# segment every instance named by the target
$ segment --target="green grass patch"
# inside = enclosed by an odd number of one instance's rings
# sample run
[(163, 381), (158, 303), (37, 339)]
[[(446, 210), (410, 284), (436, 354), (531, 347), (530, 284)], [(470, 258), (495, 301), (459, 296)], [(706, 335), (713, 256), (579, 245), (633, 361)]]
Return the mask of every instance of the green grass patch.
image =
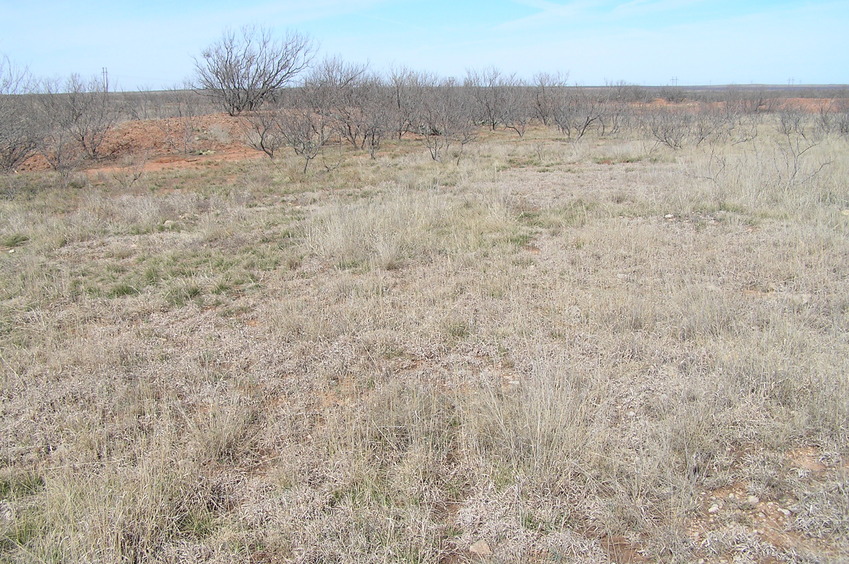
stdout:
[(10, 476), (0, 478), (0, 498), (9, 498), (32, 495), (42, 490), (45, 484), (43, 479), (40, 475), (29, 472), (18, 474), (13, 474)]
[(107, 297), (114, 298), (136, 295), (140, 293), (140, 291), (137, 287), (127, 283), (119, 283), (111, 288), (106, 294)]
[(29, 237), (20, 233), (12, 234), (0, 237), (0, 246), (4, 247), (13, 248), (19, 247), (29, 241)]
[(203, 294), (203, 290), (199, 285), (192, 283), (173, 286), (166, 291), (165, 297), (168, 304), (175, 307), (183, 307), (193, 301), (201, 300)]

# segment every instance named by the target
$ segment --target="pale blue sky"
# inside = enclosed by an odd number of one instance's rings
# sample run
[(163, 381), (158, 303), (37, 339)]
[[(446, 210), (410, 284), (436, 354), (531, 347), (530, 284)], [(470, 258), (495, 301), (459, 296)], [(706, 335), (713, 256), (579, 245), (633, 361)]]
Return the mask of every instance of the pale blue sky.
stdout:
[(351, 62), (367, 62), (378, 71), (394, 65), (461, 78), (467, 69), (491, 66), (529, 78), (539, 71), (568, 73), (570, 82), (592, 85), (618, 81), (649, 85), (677, 84), (849, 83), (849, 3), (845, 0), (629, 0), (311, 0), (307, 1), (159, 0), (124, 2), (117, 0), (0, 0), (0, 52), (39, 77), (98, 74), (107, 66), (112, 83), (125, 89), (170, 87), (193, 75), (193, 58), (228, 27), (257, 24), (279, 30), (294, 29), (310, 35), (319, 45), (321, 55), (338, 55)]

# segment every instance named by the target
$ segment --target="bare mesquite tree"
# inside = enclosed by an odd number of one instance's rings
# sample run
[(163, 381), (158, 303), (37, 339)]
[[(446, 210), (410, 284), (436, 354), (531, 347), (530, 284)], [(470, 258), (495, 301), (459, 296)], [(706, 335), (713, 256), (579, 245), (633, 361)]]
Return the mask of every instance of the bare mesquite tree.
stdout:
[(304, 86), (308, 102), (313, 108), (314, 112), (323, 116), (336, 128), (341, 138), (359, 150), (367, 150), (374, 159), (383, 139), (394, 127), (394, 110), (391, 90), (378, 75), (369, 71), (366, 65), (347, 63), (338, 58), (328, 58), (315, 68), (306, 79)]
[(456, 157), (458, 162), (466, 145), (475, 139), (475, 127), (473, 121), (474, 110), (473, 103), (464, 88), (452, 79), (444, 79), (425, 88), (418, 121), (420, 125), (419, 132), (433, 160), (441, 161), (450, 146), (457, 146)]
[(805, 113), (799, 110), (785, 109), (779, 113), (776, 126), (779, 136), (775, 151), (774, 162), (778, 184), (785, 187), (790, 187), (808, 182), (818, 174), (826, 167), (830, 165), (832, 161), (817, 160), (811, 157), (811, 151), (823, 141), (822, 132), (817, 130), (814, 116)]
[(736, 111), (745, 114), (759, 114), (772, 113), (776, 108), (777, 101), (775, 97), (770, 95), (767, 91), (761, 88), (742, 88), (737, 87), (729, 89), (725, 94), (724, 99), (725, 105), (731, 107)]
[(328, 144), (334, 136), (341, 145), (338, 123), (333, 112), (337, 102), (336, 81), (332, 72), (322, 65), (312, 71), (305, 79), (301, 86), (287, 93), (284, 103), (279, 105), (276, 110), (275, 133), (283, 143), (291, 148), (296, 154), (304, 159), (304, 174), (308, 170), (310, 163), (322, 154)]
[(248, 145), (263, 152), (273, 160), (283, 147), (289, 147), (298, 155), (304, 158), (304, 174), (308, 170), (310, 163), (320, 154), (331, 137), (335, 129), (334, 109), (337, 104), (337, 90), (340, 66), (328, 60), (314, 68), (299, 86), (280, 92), (260, 109), (245, 113), (245, 132)]
[(234, 116), (246, 111), (257, 110), (266, 101), (308, 67), (314, 54), (314, 48), (310, 38), (295, 32), (289, 32), (281, 38), (276, 38), (270, 29), (245, 25), (238, 33), (231, 30), (225, 31), (220, 39), (202, 51), (200, 59), (195, 58), (195, 66), (199, 88), (205, 91), (222, 105), (229, 114)]
[(618, 81), (611, 83), (607, 83), (602, 94), (602, 102), (604, 109), (598, 128), (599, 136), (614, 135), (632, 128), (637, 124), (637, 119), (636, 105), (647, 102), (645, 90), (641, 87), (622, 81)]
[(558, 129), (571, 140), (576, 142), (583, 138), (592, 127), (597, 127), (601, 124), (604, 110), (603, 104), (593, 92), (585, 88), (574, 86), (575, 87), (557, 89), (554, 94), (554, 110), (552, 118)]
[(508, 100), (509, 87), (515, 84), (517, 80), (514, 75), (504, 76), (496, 67), (489, 67), (482, 70), (468, 70), (465, 80), (464, 85), (469, 91), (474, 101), (475, 121), (487, 126), (493, 131), (501, 124), (505, 122), (510, 100)]
[[(374, 159), (384, 138), (393, 130), (394, 118), (392, 91), (377, 74), (369, 73), (366, 66), (346, 63), (338, 58), (328, 58), (313, 68), (298, 88), (289, 89), (272, 104), (246, 114), (248, 144), (272, 157), (279, 148), (289, 145), (304, 157), (314, 152), (316, 157), (325, 143), (335, 137), (340, 143), (347, 142), (354, 148), (367, 151)], [(312, 129), (311, 142), (304, 144), (308, 129)], [(310, 150), (300, 150), (307, 145)]]
[(31, 94), (32, 81), (27, 70), (16, 68), (5, 55), (0, 60), (0, 170), (7, 172), (11, 171), (35, 152), (38, 146), (38, 129), (35, 122), (33, 99)]
[(294, 153), (304, 159), (303, 174), (308, 171), (311, 162), (321, 155), (329, 141), (337, 132), (327, 114), (315, 110), (311, 103), (308, 88), (300, 87), (289, 92), (285, 99), (285, 104), (278, 101), (267, 104), (260, 110), (252, 112), (245, 118), (245, 132), (248, 145), (263, 152), (273, 160), (282, 149), (287, 147), (292, 149)]
[(523, 136), (527, 127), (534, 116), (533, 105), (526, 84), (514, 74), (506, 75), (493, 67), (489, 67), (482, 70), (467, 70), (464, 86), (473, 102), (474, 114), (473, 118), (475, 122), (489, 127), (493, 131), (500, 126), (510, 129)]
[(296, 154), (304, 159), (303, 173), (306, 173), (311, 162), (321, 154), (332, 135), (331, 130), (323, 116), (312, 112), (308, 107), (301, 107), (295, 110), (280, 112), (278, 116), (278, 129), (280, 137), (291, 147)]
[(828, 135), (835, 133), (846, 137), (849, 132), (849, 100), (845, 99), (839, 100), (832, 100), (820, 107), (817, 116), (817, 127), (823, 135)]
[(560, 74), (539, 73), (534, 77), (533, 84), (533, 106), (534, 116), (542, 125), (549, 126), (554, 123), (554, 116), (560, 104), (563, 91), (566, 88), (568, 76)]
[(39, 120), (42, 130), (40, 151), (53, 168), (61, 172), (68, 172), (86, 159), (97, 159), (104, 156), (104, 142), (108, 133), (116, 124), (118, 117), (118, 110), (110, 96), (107, 83), (97, 76), (84, 81), (79, 75), (73, 74), (64, 81), (45, 81), (41, 94), (37, 98), (39, 109)]
[(363, 78), (368, 70), (365, 65), (345, 62), (339, 58), (328, 58), (315, 68), (306, 81), (305, 86), (309, 94), (309, 99), (316, 112), (326, 116), (337, 128), (341, 137), (357, 148), (362, 148), (365, 137), (365, 110), (362, 89)]
[(279, 150), (287, 145), (287, 141), (281, 130), (282, 121), (281, 108), (275, 107), (267, 103), (263, 109), (250, 113), (243, 122), (243, 128), (246, 142), (250, 147), (263, 152), (270, 158), (274, 159)]
[(525, 132), (534, 119), (535, 115), (533, 92), (523, 80), (515, 79), (509, 84), (504, 86), (505, 90), (505, 101), (504, 124), (505, 128), (515, 131), (520, 137), (524, 137)]
[(643, 113), (644, 129), (659, 144), (677, 150), (687, 146), (699, 146), (703, 144), (713, 144), (719, 141), (729, 141), (736, 144), (750, 140), (758, 133), (755, 125), (741, 115), (720, 106), (703, 102), (696, 105), (685, 109), (673, 107), (661, 107), (650, 109)]
[(364, 120), (364, 134), (363, 147), (374, 159), (384, 139), (393, 132), (396, 116), (394, 111), (392, 90), (378, 75), (372, 74), (365, 77), (360, 85), (361, 98), (364, 110), (363, 116)]
[(402, 67), (391, 70), (388, 79), (390, 90), (393, 126), (393, 132), (400, 140), (405, 133), (418, 133), (421, 125), (420, 121), (426, 90), (432, 87), (439, 80), (433, 75)]
[(658, 145), (662, 144), (674, 150), (678, 150), (684, 147), (689, 141), (694, 120), (692, 115), (688, 112), (661, 107), (647, 112), (644, 116), (645, 129), (655, 140)]

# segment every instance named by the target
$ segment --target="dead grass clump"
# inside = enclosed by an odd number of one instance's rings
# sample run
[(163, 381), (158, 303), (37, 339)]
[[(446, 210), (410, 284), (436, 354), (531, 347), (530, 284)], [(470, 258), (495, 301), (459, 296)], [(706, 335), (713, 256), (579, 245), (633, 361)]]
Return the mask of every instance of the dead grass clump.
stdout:
[(510, 225), (511, 221), (506, 211), (495, 202), (466, 200), (433, 192), (412, 192), (395, 189), (376, 202), (336, 204), (306, 228), (305, 238), (311, 251), (343, 268), (363, 266), (392, 270), (401, 267), (409, 260), (430, 260), (439, 255), (449, 255), (465, 252), (498, 243), (497, 239)]

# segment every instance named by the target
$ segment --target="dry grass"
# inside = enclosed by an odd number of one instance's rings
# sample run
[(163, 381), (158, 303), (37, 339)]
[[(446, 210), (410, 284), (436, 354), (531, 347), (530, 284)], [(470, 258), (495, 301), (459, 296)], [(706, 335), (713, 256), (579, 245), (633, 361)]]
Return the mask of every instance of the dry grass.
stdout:
[(742, 144), (719, 142), (672, 152), (639, 138), (558, 140), (537, 129), (523, 138), (489, 133), (457, 163), (435, 163), (416, 146), (392, 145), (376, 160), (340, 153), (337, 169), (302, 175), (298, 161), (224, 163), (193, 171), (148, 173), (132, 183), (93, 177), (67, 189), (52, 188), (50, 175), (9, 177), (0, 207), (0, 414), (0, 560), (16, 562), (234, 562), (697, 561), (838, 561), (849, 557), (847, 485), (849, 398), (849, 195), (845, 139), (825, 137), (799, 158), (791, 180), (782, 137), (766, 122), (759, 137)]

